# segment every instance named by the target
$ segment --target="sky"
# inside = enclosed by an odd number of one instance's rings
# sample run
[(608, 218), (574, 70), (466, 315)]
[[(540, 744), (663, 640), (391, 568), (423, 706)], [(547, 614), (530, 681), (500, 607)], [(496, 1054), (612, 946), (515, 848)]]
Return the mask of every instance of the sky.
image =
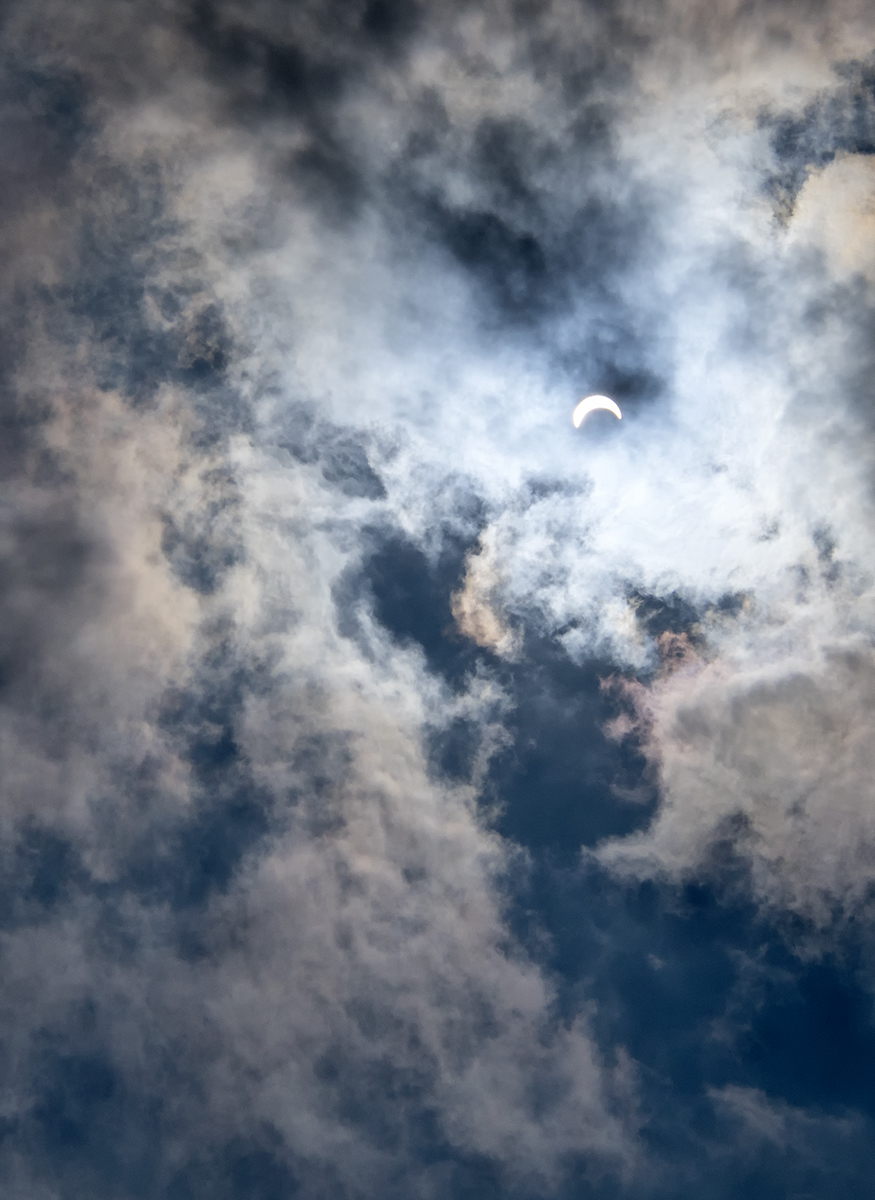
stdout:
[[(875, 16), (866, 0), (81, 0), (5, 0), (0, 68), (0, 1190), (8, 1200), (848, 1200), (868, 1194), (875, 1162)], [(624, 416), (595, 411), (575, 430), (570, 413), (587, 393), (609, 394)]]

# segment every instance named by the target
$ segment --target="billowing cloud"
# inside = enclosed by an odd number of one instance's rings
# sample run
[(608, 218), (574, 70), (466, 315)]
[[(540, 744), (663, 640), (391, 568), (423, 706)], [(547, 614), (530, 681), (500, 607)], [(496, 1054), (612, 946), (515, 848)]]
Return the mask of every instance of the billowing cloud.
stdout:
[[(872, 157), (875, 141), (870, 17), (864, 5), (574, 6), (221, 3), (56, 5), (38, 0), (6, 9), (2, 70), (2, 371), (0, 957), (3, 968), (0, 1178), (9, 1197), (229, 1197), (659, 1197), (716, 1194), (859, 1195), (871, 1171), (872, 751)], [(573, 403), (588, 390), (614, 395), (625, 415), (571, 427)]]

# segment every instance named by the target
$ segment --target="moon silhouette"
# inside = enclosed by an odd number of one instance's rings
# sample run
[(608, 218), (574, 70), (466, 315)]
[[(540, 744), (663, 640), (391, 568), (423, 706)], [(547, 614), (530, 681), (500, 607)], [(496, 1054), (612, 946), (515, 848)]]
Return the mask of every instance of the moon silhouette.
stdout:
[(579, 428), (585, 417), (591, 412), (599, 409), (609, 411), (618, 419), (622, 419), (622, 414), (617, 404), (611, 398), (596, 394), (585, 397), (577, 404), (572, 415), (572, 421), (575, 428)]

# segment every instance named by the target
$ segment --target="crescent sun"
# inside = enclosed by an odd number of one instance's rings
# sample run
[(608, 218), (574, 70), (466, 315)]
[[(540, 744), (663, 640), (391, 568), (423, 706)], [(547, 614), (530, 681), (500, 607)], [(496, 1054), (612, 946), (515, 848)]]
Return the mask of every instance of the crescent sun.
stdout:
[(622, 419), (622, 414), (617, 404), (607, 396), (595, 394), (585, 397), (577, 404), (572, 415), (572, 421), (575, 428), (579, 428), (585, 417), (591, 412), (598, 409), (609, 411), (618, 419)]

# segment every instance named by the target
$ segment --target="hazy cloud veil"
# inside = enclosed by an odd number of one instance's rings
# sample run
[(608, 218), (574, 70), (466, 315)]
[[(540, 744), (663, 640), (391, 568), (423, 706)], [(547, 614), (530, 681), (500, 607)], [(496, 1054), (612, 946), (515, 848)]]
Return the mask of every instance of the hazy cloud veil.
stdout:
[[(0, 1188), (12, 1200), (213, 1200), (861, 1197), (874, 1170), (875, 582), (875, 24), (868, 4), (535, 2), (21, 0), (4, 5), (0, 75), (0, 385), (3, 571), (0, 586)], [(575, 400), (599, 390), (623, 408), (571, 427)]]

